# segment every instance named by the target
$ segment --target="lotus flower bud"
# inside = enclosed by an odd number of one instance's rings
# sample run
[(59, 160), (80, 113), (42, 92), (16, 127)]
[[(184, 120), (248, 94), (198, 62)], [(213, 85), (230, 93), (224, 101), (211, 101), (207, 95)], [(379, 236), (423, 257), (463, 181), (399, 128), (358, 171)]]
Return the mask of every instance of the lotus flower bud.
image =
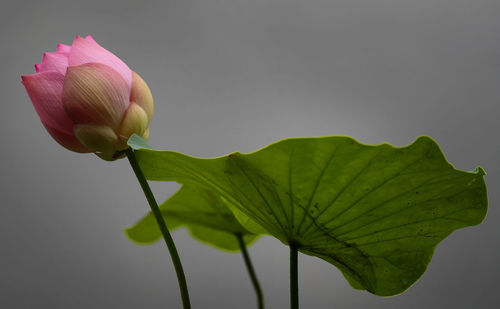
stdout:
[(93, 152), (103, 159), (111, 161), (124, 156), (123, 152), (127, 147), (127, 140), (134, 133), (147, 140), (149, 136), (148, 126), (153, 114), (154, 106), (152, 96), (148, 86), (138, 74), (130, 70), (125, 63), (95, 42), (89, 35), (85, 38), (77, 36), (71, 46), (59, 44), (56, 52), (45, 53), (41, 63), (35, 66), (36, 74), (22, 76), (22, 81), (45, 128), (58, 143), (70, 150), (83, 153)]

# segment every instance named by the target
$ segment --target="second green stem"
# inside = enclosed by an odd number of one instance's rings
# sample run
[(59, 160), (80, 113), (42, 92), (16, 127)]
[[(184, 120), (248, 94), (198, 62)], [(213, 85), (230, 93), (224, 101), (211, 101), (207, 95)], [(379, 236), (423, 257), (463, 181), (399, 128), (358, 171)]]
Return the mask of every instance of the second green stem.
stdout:
[(298, 246), (293, 243), (289, 243), (290, 251), (290, 309), (298, 309), (299, 307), (298, 281)]
[(241, 234), (237, 234), (236, 236), (247, 268), (249, 274), (254, 288), (256, 293), (258, 308), (260, 309), (264, 309), (264, 307), (263, 294), (259, 283), (252, 264), (248, 253), (246, 247), (245, 243)]

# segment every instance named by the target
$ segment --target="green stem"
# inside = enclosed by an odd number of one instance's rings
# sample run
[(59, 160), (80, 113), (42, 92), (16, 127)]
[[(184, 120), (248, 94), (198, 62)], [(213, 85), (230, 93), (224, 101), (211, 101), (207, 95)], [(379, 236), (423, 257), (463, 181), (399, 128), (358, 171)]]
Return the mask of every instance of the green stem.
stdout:
[(289, 243), (290, 251), (290, 309), (299, 309), (298, 281), (298, 248), (297, 244), (293, 243)]
[(174, 265), (182, 298), (183, 308), (187, 309), (191, 308), (187, 286), (185, 277), (180, 259), (173, 240), (169, 232), (160, 210), (146, 179), (139, 166), (133, 150), (129, 147), (125, 152), (135, 174), (147, 199), (148, 202), (155, 217), (162, 234), (171, 256), (172, 261)]
[(255, 291), (257, 299), (258, 308), (260, 309), (264, 309), (264, 307), (263, 294), (251, 261), (244, 242), (243, 237), (241, 234), (236, 234), (238, 241), (243, 257)]

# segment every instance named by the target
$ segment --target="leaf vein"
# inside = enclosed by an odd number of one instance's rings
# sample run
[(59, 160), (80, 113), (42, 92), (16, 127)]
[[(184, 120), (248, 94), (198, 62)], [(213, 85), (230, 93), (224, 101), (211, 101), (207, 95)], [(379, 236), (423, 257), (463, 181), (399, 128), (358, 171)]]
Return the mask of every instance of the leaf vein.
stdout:
[[(318, 188), (324, 176), (326, 171), (329, 167), (339, 148), (335, 148), (329, 157), (325, 165), (321, 170), (321, 171), (316, 180), (313, 190), (311, 194), (307, 205), (305, 209), (304, 208), (305, 214), (307, 214), (308, 214), (313, 200), (316, 194)], [(305, 215), (302, 218), (300, 223), (297, 229), (297, 234), (300, 234), (300, 231), (305, 221), (306, 215)]]

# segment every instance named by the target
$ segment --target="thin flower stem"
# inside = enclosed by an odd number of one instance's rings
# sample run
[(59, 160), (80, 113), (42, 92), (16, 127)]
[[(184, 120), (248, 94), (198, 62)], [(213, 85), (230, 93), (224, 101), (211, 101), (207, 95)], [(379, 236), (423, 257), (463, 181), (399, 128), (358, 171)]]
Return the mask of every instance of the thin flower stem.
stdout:
[(186, 280), (180, 259), (173, 240), (169, 232), (160, 210), (148, 183), (138, 163), (133, 150), (129, 147), (125, 152), (135, 174), (147, 199), (148, 202), (155, 217), (162, 234), (171, 256), (172, 261), (174, 265), (182, 298), (183, 308), (187, 309), (191, 308)]
[(298, 246), (293, 243), (289, 243), (290, 251), (290, 309), (298, 309), (299, 307), (298, 281)]
[(264, 309), (264, 305), (263, 294), (251, 261), (244, 242), (243, 237), (240, 233), (236, 235), (246, 266), (252, 283), (255, 290), (256, 295), (257, 299), (258, 309)]

